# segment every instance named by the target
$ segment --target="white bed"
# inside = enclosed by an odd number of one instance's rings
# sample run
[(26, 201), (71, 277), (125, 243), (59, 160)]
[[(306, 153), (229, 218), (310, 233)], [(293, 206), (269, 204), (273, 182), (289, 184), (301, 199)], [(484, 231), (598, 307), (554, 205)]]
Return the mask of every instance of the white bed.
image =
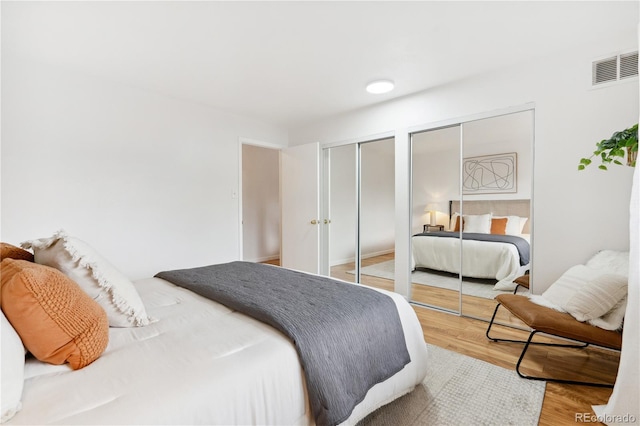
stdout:
[[(459, 274), (465, 277), (496, 280), (495, 290), (514, 290), (513, 280), (530, 269), (530, 262), (521, 263), (519, 251), (514, 244), (508, 243), (480, 241), (469, 239), (463, 239), (461, 252), (459, 238), (412, 236), (413, 268), (425, 268)], [(460, 200), (450, 200), (449, 205), (449, 214), (452, 220), (445, 229), (460, 231), (455, 228), (460, 211), (464, 212), (465, 219), (471, 216), (478, 218), (489, 215), (488, 228), (483, 230), (467, 230), (463, 220), (463, 232), (491, 233), (492, 219), (507, 219), (505, 231), (507, 235), (519, 237), (530, 243), (530, 199), (515, 199), (513, 200), (464, 200), (461, 204)]]
[[(495, 288), (506, 290), (512, 289), (512, 283), (515, 278), (524, 274), (529, 268), (529, 263), (520, 266), (520, 257), (517, 249), (513, 244), (507, 243), (479, 241), (464, 239), (462, 245), (462, 261), (461, 263), (460, 239), (456, 238), (431, 237), (423, 236), (413, 236), (412, 241), (412, 248), (414, 268), (426, 268), (458, 274), (461, 272), (464, 277), (469, 277), (485, 279), (493, 279), (497, 281)], [(519, 236), (529, 242), (529, 234), (520, 234)]]
[[(21, 410), (7, 423), (12, 424), (273, 424), (283, 425), (314, 424), (306, 395), (304, 378), (294, 346), (281, 333), (262, 323), (158, 278), (149, 278), (134, 283), (149, 315), (159, 320), (143, 327), (109, 329), (109, 343), (105, 352), (93, 363), (79, 370), (72, 370), (68, 365), (54, 366), (29, 358), (25, 366), (25, 376)], [(395, 301), (403, 327), (411, 362), (392, 377), (370, 389), (365, 398), (354, 410), (345, 424), (354, 424), (379, 407), (410, 391), (423, 380), (426, 372), (427, 356), (422, 330), (413, 310), (401, 296), (383, 291)]]

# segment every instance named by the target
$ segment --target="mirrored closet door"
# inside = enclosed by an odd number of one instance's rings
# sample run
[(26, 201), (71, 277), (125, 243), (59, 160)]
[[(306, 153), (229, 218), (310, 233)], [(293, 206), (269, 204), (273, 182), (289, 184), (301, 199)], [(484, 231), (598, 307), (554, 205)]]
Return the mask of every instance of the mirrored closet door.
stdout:
[(450, 222), (450, 200), (460, 200), (461, 125), (456, 125), (412, 134), (411, 139), (412, 169), (412, 248), (411, 301), (423, 305), (435, 307), (456, 313), (460, 311), (460, 245), (458, 239)]
[[(512, 293), (517, 285), (512, 282), (519, 277), (528, 277), (531, 266), (531, 231), (533, 224), (531, 215), (532, 175), (534, 127), (534, 110), (523, 109), (482, 119), (466, 121), (455, 125), (418, 132), (411, 135), (412, 178), (411, 297), (412, 302), (486, 320), (490, 319), (495, 307), (495, 296), (504, 292)], [(503, 323), (510, 322), (506, 316), (497, 320)], [(521, 286), (517, 292), (524, 293), (529, 289)]]
[(357, 282), (393, 291), (394, 286), (395, 206), (394, 138), (383, 139), (337, 146), (324, 149), (324, 206), (326, 221), (324, 244), (330, 276), (353, 282)]
[[(514, 293), (514, 279), (529, 274), (531, 267), (530, 257), (532, 220), (531, 209), (534, 124), (534, 110), (529, 110), (462, 123), (463, 142), (462, 171), (462, 206), (454, 204), (453, 213), (463, 213), (462, 254), (462, 314), (483, 319), (490, 319), (495, 307), (495, 296), (502, 293)], [(508, 322), (506, 315), (498, 318), (498, 322)], [(517, 292), (523, 293), (529, 290), (521, 286)]]

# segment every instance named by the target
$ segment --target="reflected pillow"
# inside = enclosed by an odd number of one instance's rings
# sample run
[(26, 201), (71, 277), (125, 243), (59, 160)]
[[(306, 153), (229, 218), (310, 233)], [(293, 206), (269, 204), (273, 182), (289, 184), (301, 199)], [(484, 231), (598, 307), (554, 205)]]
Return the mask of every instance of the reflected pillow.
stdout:
[(506, 218), (492, 218), (491, 223), (491, 234), (504, 235), (506, 234), (506, 230), (508, 219)]
[(463, 215), (463, 232), (476, 233), (480, 233), (489, 234), (491, 230), (491, 222), (492, 216), (489, 212), (489, 214), (477, 215)]
[(510, 216), (493, 216), (493, 218), (503, 219), (507, 219), (507, 224), (505, 230), (505, 235), (521, 235), (523, 231), (528, 218), (524, 217), (516, 216), (512, 215)]
[(450, 222), (449, 230), (452, 232), (459, 232), (460, 230), (460, 214), (456, 211), (452, 216)]

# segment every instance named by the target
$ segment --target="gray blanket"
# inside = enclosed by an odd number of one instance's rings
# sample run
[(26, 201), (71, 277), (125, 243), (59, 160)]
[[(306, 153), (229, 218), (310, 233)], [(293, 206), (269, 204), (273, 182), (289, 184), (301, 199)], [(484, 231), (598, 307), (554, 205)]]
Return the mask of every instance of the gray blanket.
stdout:
[(245, 262), (234, 262), (225, 264), (157, 273), (156, 277), (164, 279), (266, 323), (287, 335), (295, 345), (305, 374), (310, 403), (317, 425), (335, 425), (347, 419), (356, 405), (363, 400), (367, 392), (372, 386), (389, 378), (410, 362), (403, 331), (394, 301), (388, 296), (373, 290), (323, 277), (303, 273), (268, 265)]
[[(530, 258), (530, 245), (528, 241), (520, 237), (512, 235), (489, 234), (479, 233), (462, 233), (463, 239), (468, 239), (481, 241), (509, 243), (514, 245), (517, 249), (519, 253), (520, 266), (529, 264)], [(441, 231), (437, 232), (420, 233), (413, 236), (440, 237), (459, 238), (459, 232)]]

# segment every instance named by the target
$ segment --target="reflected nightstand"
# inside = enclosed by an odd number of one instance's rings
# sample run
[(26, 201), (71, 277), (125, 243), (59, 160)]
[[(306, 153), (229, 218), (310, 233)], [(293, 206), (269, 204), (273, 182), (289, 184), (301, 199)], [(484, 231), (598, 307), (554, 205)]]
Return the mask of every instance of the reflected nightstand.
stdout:
[(436, 225), (424, 224), (423, 227), (423, 233), (431, 232), (432, 230), (443, 231), (444, 229), (444, 225)]

